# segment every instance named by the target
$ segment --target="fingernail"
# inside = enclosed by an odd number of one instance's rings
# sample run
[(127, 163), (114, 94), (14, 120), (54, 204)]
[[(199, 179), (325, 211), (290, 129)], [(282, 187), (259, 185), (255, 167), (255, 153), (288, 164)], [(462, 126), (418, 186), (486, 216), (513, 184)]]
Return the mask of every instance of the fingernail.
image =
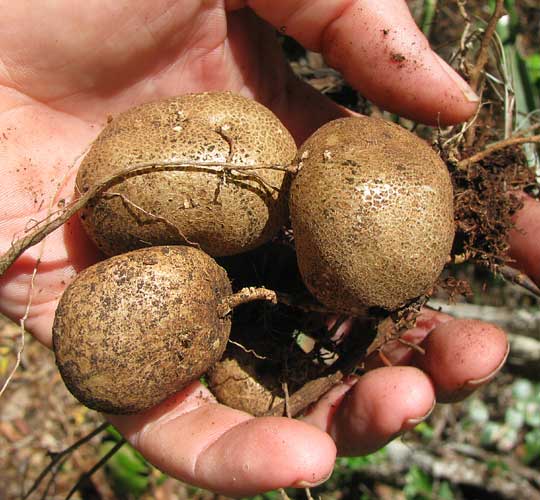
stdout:
[(434, 400), (432, 405), (428, 412), (424, 415), (420, 417), (407, 419), (404, 424), (402, 428), (402, 431), (409, 430), (413, 427), (419, 424), (425, 420), (430, 416), (434, 409), (436, 405), (436, 400)]
[(498, 366), (491, 373), (484, 377), (476, 379), (472, 379), (466, 382), (465, 385), (466, 388), (475, 389), (483, 385), (491, 380), (500, 370), (505, 363), (509, 354), (510, 348), (508, 341), (505, 353), (502, 360)]
[(465, 80), (458, 75), (451, 67), (439, 56), (435, 54), (436, 57), (439, 62), (441, 67), (457, 86), (466, 99), (468, 101), (472, 103), (478, 103), (480, 100), (479, 96), (475, 93)]
[(333, 469), (326, 477), (319, 481), (314, 481), (312, 482), (304, 480), (299, 481), (293, 484), (291, 487), (296, 488), (312, 488), (320, 485), (327, 481), (332, 475), (333, 473)]

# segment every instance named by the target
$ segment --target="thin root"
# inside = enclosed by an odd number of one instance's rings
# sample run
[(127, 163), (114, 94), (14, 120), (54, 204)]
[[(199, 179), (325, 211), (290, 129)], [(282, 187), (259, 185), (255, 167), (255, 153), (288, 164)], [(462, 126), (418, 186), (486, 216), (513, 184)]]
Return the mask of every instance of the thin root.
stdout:
[(486, 158), (496, 151), (513, 146), (528, 143), (540, 143), (540, 135), (533, 135), (535, 136), (523, 137), (513, 137), (500, 141), (473, 155), (458, 162), (456, 166), (460, 169), (465, 169), (471, 165), (480, 161)]
[(274, 304), (278, 303), (276, 292), (262, 287), (258, 288), (254, 287), (245, 287), (236, 293), (229, 296), (224, 299), (217, 309), (218, 317), (223, 318), (232, 312), (232, 310), (240, 305), (251, 302), (261, 300), (268, 301)]
[(499, 272), (505, 279), (522, 287), (531, 293), (540, 298), (540, 288), (525, 274), (516, 269), (509, 266), (503, 266), (498, 269)]
[[(292, 171), (291, 167), (278, 165), (236, 165), (225, 162), (219, 162), (205, 163), (168, 161), (159, 163), (147, 162), (132, 165), (119, 172), (111, 174), (97, 184), (93, 186), (70, 205), (57, 217), (50, 220), (46, 219), (38, 224), (36, 228), (26, 235), (11, 244), (10, 249), (0, 257), (0, 277), (5, 273), (24, 251), (38, 243), (55, 230), (62, 226), (72, 216), (85, 206), (93, 198), (100, 195), (110, 187), (124, 178), (134, 175), (138, 175), (151, 171), (177, 170), (182, 169), (195, 168), (219, 174), (225, 171), (230, 175), (244, 178), (250, 178), (251, 172), (244, 174), (234, 173), (243, 170), (248, 171), (262, 169), (278, 170), (287, 173)], [(262, 179), (254, 173), (256, 181), (260, 183)]]

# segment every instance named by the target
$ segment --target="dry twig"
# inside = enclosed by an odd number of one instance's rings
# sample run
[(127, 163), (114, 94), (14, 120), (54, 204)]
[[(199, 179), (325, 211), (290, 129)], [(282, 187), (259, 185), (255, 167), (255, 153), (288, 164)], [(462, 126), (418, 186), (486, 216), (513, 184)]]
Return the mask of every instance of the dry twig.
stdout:
[[(489, 20), (483, 35), (475, 63), (469, 72), (469, 84), (474, 92), (482, 96), (481, 85), (483, 85), (482, 77), (485, 73), (485, 68), (489, 59), (489, 49), (491, 42), (496, 30), (497, 23), (504, 13), (504, 0), (496, 0), (495, 11)], [(469, 147), (473, 144), (476, 136), (476, 122), (473, 122), (467, 131), (466, 136), (466, 143)]]
[(277, 295), (275, 291), (267, 289), (263, 287), (258, 288), (256, 287), (246, 287), (233, 294), (225, 298), (219, 305), (217, 309), (218, 316), (222, 318), (228, 315), (232, 310), (240, 305), (254, 301), (262, 300), (277, 304)]
[(486, 158), (496, 151), (513, 146), (528, 143), (540, 143), (540, 135), (532, 135), (534, 136), (522, 137), (513, 137), (500, 141), (473, 155), (458, 162), (457, 165), (459, 169), (465, 169), (471, 165)]
[[(412, 442), (406, 444), (395, 440), (388, 448), (389, 459), (382, 464), (367, 465), (356, 471), (361, 479), (368, 479), (403, 486), (405, 474), (413, 464), (437, 480), (443, 480), (450, 481), (454, 484), (479, 488), (489, 496), (511, 500), (518, 498), (526, 498), (530, 500), (540, 500), (540, 491), (537, 472), (518, 464), (513, 460), (495, 453), (489, 453), (471, 446), (441, 445), (437, 443), (433, 446), (420, 445)], [(502, 464), (501, 468), (493, 470), (492, 464)]]
[(500, 274), (506, 279), (522, 287), (538, 297), (540, 297), (540, 289), (527, 275), (516, 269), (509, 266), (504, 266), (499, 269)]
[(115, 444), (91, 469), (81, 475), (78, 480), (75, 484), (71, 489), (65, 498), (65, 500), (69, 500), (85, 482), (89, 480), (91, 476), (103, 466), (127, 441), (123, 438)]
[(39, 486), (48, 473), (65, 458), (85, 443), (103, 431), (108, 427), (109, 423), (103, 423), (95, 429), (70, 446), (59, 452), (54, 453), (50, 453), (51, 458), (51, 462), (43, 469), (30, 488), (22, 497), (22, 500), (26, 500)]
[(504, 4), (504, 0), (496, 0), (495, 10), (488, 23), (484, 32), (481, 43), (474, 66), (470, 69), (470, 79), (469, 83), (474, 92), (478, 92), (482, 77), (489, 58), (489, 48), (499, 20), (505, 13)]

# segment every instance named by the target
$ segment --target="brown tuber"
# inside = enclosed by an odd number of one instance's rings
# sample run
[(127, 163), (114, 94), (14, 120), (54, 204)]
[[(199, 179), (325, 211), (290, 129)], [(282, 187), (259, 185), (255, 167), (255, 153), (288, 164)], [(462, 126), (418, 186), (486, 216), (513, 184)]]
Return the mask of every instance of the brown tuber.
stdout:
[(302, 144), (298, 157), (299, 172), (291, 186), (290, 209), (299, 266), (304, 282), (317, 299), (331, 309), (359, 315), (371, 306), (392, 310), (425, 293), (436, 282), (450, 252), (454, 235), (452, 183), (446, 166), (434, 151), (421, 139), (397, 125), (375, 118), (359, 117), (339, 119), (324, 125)]
[(192, 242), (212, 256), (232, 255), (254, 248), (271, 239), (286, 221), (289, 179), (286, 171), (295, 157), (296, 147), (293, 138), (273, 113), (262, 105), (252, 100), (226, 92), (185, 95), (135, 107), (114, 118), (95, 140), (80, 167), (76, 183), (77, 193), (81, 195), (118, 172), (118, 180), (110, 183), (105, 191), (93, 198), (81, 212), (83, 226), (100, 249), (108, 256), (151, 245), (183, 244)]
[(138, 412), (153, 406), (198, 378), (223, 355), (230, 332), (230, 316), (221, 316), (217, 311), (223, 300), (231, 295), (231, 287), (225, 271), (210, 257), (201, 251), (190, 247), (177, 246), (142, 249), (108, 259), (81, 272), (64, 293), (57, 309), (53, 330), (53, 343), (56, 361), (65, 384), (74, 395), (87, 406), (102, 412), (124, 414)]
[(222, 358), (208, 371), (207, 378), (209, 388), (220, 403), (256, 416), (262, 416), (276, 407), (285, 403), (284, 381), (287, 385), (287, 393), (292, 394), (308, 381), (324, 373), (326, 366), (314, 362), (313, 357), (301, 350), (292, 336), (274, 337), (266, 332), (262, 336), (259, 327), (250, 326), (241, 328), (233, 326), (233, 342), (230, 342)]
[[(66, 385), (77, 398), (91, 408), (110, 413), (135, 413), (151, 407), (206, 373), (223, 355), (231, 330), (230, 311), (239, 304), (260, 299), (276, 302), (278, 294), (266, 289), (245, 288), (233, 295), (227, 273), (203, 250), (219, 255), (241, 252), (268, 240), (285, 222), (286, 173), (283, 169), (254, 167), (291, 163), (295, 148), (291, 138), (272, 114), (254, 102), (226, 93), (184, 96), (135, 108), (114, 119), (95, 142), (82, 165), (76, 183), (82, 193), (119, 171), (119, 176), (85, 206), (82, 216), (86, 230), (108, 255), (142, 245), (194, 242), (204, 250), (188, 246), (153, 246), (113, 257), (83, 271), (66, 290), (60, 301), (53, 328), (53, 342), (57, 363)], [(422, 294), (435, 282), (449, 254), (454, 232), (451, 181), (444, 164), (427, 144), (398, 126), (371, 118), (339, 119), (322, 127), (306, 141), (297, 157), (298, 169), (289, 200), (300, 272), (309, 290), (330, 310), (357, 314), (372, 306), (395, 309)], [(249, 378), (274, 363), (256, 361), (243, 352), (212, 369), (209, 380), (222, 401), (259, 415), (281, 401), (279, 375), (254, 382)], [(141, 176), (136, 169), (139, 162), (150, 167)], [(278, 190), (267, 189), (273, 183)]]
[(229, 352), (211, 368), (208, 374), (209, 388), (219, 402), (229, 407), (243, 411), (255, 416), (263, 415), (273, 407), (283, 402), (282, 388), (278, 381), (279, 371), (279, 364), (271, 360), (259, 359), (251, 352), (245, 352), (238, 348)]

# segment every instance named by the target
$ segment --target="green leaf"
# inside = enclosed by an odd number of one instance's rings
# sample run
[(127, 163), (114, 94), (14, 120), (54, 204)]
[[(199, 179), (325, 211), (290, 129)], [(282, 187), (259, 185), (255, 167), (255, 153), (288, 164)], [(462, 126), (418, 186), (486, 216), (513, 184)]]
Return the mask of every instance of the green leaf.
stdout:
[(500, 459), (496, 458), (492, 458), (494, 459), (488, 459), (486, 462), (487, 468), (488, 466), (488, 471), (492, 473), (497, 473), (497, 471), (509, 471), (510, 469), (507, 463), (506, 463)]
[(437, 8), (438, 0), (424, 0), (423, 10), (422, 17), (420, 25), (421, 29), (427, 38), (429, 38), (433, 23), (433, 19), (434, 19)]
[(489, 410), (486, 404), (478, 398), (474, 398), (469, 401), (468, 406), (468, 416), (471, 421), (478, 423), (483, 424), (489, 420)]
[[(112, 485), (116, 492), (120, 494), (130, 494), (134, 496), (138, 496), (145, 492), (149, 485), (149, 479), (150, 467), (131, 446), (126, 445), (109, 459), (105, 467), (106, 472), (112, 481)], [(109, 440), (104, 442), (100, 447), (101, 453), (105, 454), (115, 445), (114, 441)]]
[(403, 491), (407, 499), (415, 499), (432, 498), (433, 489), (432, 482), (432, 478), (425, 472), (414, 464), (409, 470), (405, 477), (406, 485)]
[(488, 422), (485, 426), (481, 434), (480, 439), (482, 446), (493, 447), (499, 440), (504, 432), (504, 428), (503, 425), (495, 422)]
[(540, 53), (535, 53), (525, 58), (525, 63), (531, 80), (537, 84), (540, 79)]
[(154, 470), (160, 473), (159, 474), (156, 480), (155, 479), (157, 486), (160, 486), (170, 477), (166, 474), (161, 472), (156, 469)]
[(540, 403), (534, 401), (530, 401), (532, 402), (527, 403), (525, 407), (525, 412), (524, 417), (526, 424), (534, 428), (540, 428)]
[[(515, 6), (514, 0), (505, 0), (504, 4), (507, 14), (500, 19), (497, 24), (497, 32), (504, 44), (514, 44), (519, 25), (519, 18)], [(490, 0), (491, 11), (493, 12), (495, 8), (495, 0)]]
[(514, 381), (512, 385), (512, 393), (513, 397), (519, 400), (528, 400), (533, 396), (534, 392), (534, 386), (532, 382), (526, 379), (521, 378)]
[(421, 422), (421, 423), (417, 425), (414, 429), (415, 432), (421, 435), (421, 437), (425, 439), (426, 440), (430, 440), (433, 436), (434, 430), (432, 426), (431, 426), (426, 422)]
[(279, 500), (282, 498), (280, 494), (276, 491), (273, 491), (257, 495), (253, 497), (250, 497), (243, 500)]
[(540, 429), (534, 429), (526, 434), (524, 439), (525, 443), (525, 455), (522, 460), (527, 464), (529, 464), (536, 460), (540, 457)]
[(520, 436), (518, 430), (513, 428), (506, 426), (502, 426), (502, 432), (499, 439), (497, 443), (497, 447), (500, 451), (507, 452), (511, 450), (518, 444)]
[(454, 500), (455, 496), (452, 490), (450, 483), (447, 481), (443, 481), (439, 486), (436, 498), (440, 500)]
[(521, 429), (525, 422), (525, 415), (516, 408), (514, 407), (509, 407), (505, 413), (505, 424), (511, 428), (517, 430)]
[(373, 453), (368, 455), (356, 457), (343, 457), (338, 459), (337, 464), (339, 467), (339, 469), (344, 469), (352, 471), (361, 469), (369, 465), (377, 465), (382, 463), (387, 459), (388, 453), (386, 448), (383, 448)]
[(109, 425), (106, 430), (107, 434), (113, 438), (116, 442), (118, 442), (122, 439), (122, 435), (120, 433), (114, 426), (110, 425)]

